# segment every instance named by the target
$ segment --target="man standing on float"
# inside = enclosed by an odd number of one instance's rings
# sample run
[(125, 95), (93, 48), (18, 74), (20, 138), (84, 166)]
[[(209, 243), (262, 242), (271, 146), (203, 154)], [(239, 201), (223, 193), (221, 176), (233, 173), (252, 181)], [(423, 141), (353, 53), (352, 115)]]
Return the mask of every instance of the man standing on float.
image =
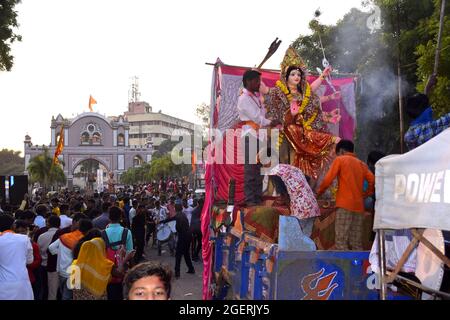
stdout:
[(238, 127), (242, 127), (242, 136), (245, 140), (244, 189), (246, 206), (253, 206), (262, 202), (262, 187), (263, 177), (261, 174), (261, 164), (257, 164), (257, 158), (255, 150), (252, 150), (251, 146), (257, 146), (257, 150), (259, 149), (258, 136), (259, 129), (266, 127), (275, 127), (281, 123), (275, 120), (268, 120), (265, 115), (266, 111), (260, 98), (259, 92), (261, 83), (261, 73), (255, 70), (247, 70), (243, 76), (243, 84), (244, 88), (242, 93), (238, 100), (237, 109), (238, 109), (240, 122)]

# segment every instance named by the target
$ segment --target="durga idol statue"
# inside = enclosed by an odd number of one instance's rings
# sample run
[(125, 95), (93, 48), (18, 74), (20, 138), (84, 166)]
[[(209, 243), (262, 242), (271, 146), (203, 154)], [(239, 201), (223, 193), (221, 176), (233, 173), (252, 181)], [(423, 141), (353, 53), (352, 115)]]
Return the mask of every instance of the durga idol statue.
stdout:
[(281, 64), (280, 80), (276, 81), (276, 86), (269, 89), (265, 97), (265, 101), (268, 119), (279, 120), (283, 125), (280, 139), (286, 138), (294, 150), (295, 156), (290, 164), (301, 169), (304, 174), (314, 179), (318, 179), (322, 170), (328, 165), (335, 155), (335, 146), (341, 139), (328, 131), (327, 123), (336, 123), (340, 120), (339, 109), (328, 113), (321, 110), (321, 101), (328, 101), (334, 99), (340, 99), (340, 93), (338, 92), (332, 95), (320, 98), (316, 93), (325, 77), (329, 76), (332, 68), (325, 69), (321, 76), (310, 85), (307, 81), (307, 69), (305, 64), (293, 47), (289, 47)]

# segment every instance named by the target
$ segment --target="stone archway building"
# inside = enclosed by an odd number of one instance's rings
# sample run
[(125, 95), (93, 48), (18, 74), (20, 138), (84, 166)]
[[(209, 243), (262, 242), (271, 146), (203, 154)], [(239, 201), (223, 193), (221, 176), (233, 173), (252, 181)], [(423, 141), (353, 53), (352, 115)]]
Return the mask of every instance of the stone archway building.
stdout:
[[(115, 180), (119, 180), (120, 175), (125, 171), (136, 164), (134, 161), (135, 157), (142, 159), (142, 162), (151, 162), (152, 148), (151, 144), (143, 146), (129, 146), (129, 130), (130, 126), (123, 116), (109, 119), (95, 112), (86, 112), (72, 119), (65, 119), (59, 114), (56, 119), (52, 117), (51, 124), (51, 142), (48, 147), (50, 155), (54, 154), (61, 128), (63, 125), (64, 143), (64, 147), (62, 155), (58, 158), (64, 161), (64, 172), (68, 180), (67, 185), (71, 190), (73, 186), (73, 176), (75, 168), (84, 160), (93, 159), (104, 165), (107, 169), (108, 173), (113, 172)], [(25, 147), (25, 171), (28, 166), (30, 159), (42, 153), (45, 146), (32, 146), (31, 137), (26, 136), (24, 141)]]

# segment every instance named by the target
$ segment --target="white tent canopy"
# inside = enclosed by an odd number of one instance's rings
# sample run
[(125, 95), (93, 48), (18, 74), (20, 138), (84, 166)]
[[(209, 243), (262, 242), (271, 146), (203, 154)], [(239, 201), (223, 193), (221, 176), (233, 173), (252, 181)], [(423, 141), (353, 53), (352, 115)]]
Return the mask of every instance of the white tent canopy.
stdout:
[(379, 161), (376, 165), (376, 199), (374, 229), (395, 229), (426, 228), (450, 231), (450, 128), (443, 132), (419, 147), (403, 155), (388, 156)]

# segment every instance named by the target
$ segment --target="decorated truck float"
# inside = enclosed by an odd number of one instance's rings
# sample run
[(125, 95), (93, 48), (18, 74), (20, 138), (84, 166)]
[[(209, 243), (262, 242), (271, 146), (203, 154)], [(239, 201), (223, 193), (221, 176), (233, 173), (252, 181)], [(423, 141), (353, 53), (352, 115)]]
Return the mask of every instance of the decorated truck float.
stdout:
[[(302, 300), (379, 299), (378, 278), (370, 269), (368, 258), (372, 242), (373, 212), (366, 212), (364, 227), (367, 237), (364, 241), (364, 248), (368, 251), (334, 251), (334, 227), (335, 209), (332, 194), (318, 201), (322, 215), (315, 220), (311, 238), (304, 235), (298, 219), (290, 216), (289, 205), (279, 206), (276, 198), (272, 197), (270, 190), (266, 190), (263, 203), (256, 207), (248, 207), (243, 204), (244, 196), (243, 165), (218, 161), (210, 158), (219, 157), (217, 151), (208, 153), (205, 178), (206, 195), (202, 218), (204, 272), (203, 277), (203, 299), (209, 299)], [(214, 66), (212, 86), (211, 117), (211, 128), (215, 136), (210, 138), (210, 142), (222, 140), (224, 147), (228, 142), (225, 132), (239, 121), (236, 106), (242, 83), (242, 74), (249, 68), (226, 65), (218, 59)], [(354, 75), (341, 75), (332, 80), (332, 85), (341, 92), (341, 100), (321, 104), (324, 111), (340, 108), (341, 122), (329, 126), (330, 131), (343, 138), (352, 140), (356, 122), (355, 91), (357, 80)], [(268, 87), (273, 87), (280, 76), (280, 72), (276, 70), (259, 70), (262, 74), (261, 78)], [(391, 299), (405, 299), (409, 297), (391, 291), (386, 295)], [(329, 85), (323, 85), (319, 91), (321, 95), (329, 94), (332, 89)], [(308, 76), (308, 82), (312, 82), (318, 76)], [(271, 189), (266, 179), (265, 184), (266, 189)]]
[[(305, 235), (298, 219), (290, 215), (290, 205), (280, 205), (272, 195), (267, 177), (264, 184), (266, 191), (263, 203), (253, 207), (244, 205), (243, 165), (218, 161), (214, 157), (224, 156), (218, 150), (208, 153), (205, 178), (205, 203), (202, 214), (203, 252), (204, 273), (203, 278), (203, 299), (282, 300), (368, 300), (389, 299), (393, 300), (450, 298), (449, 286), (450, 248), (448, 239), (449, 183), (436, 180), (450, 177), (448, 148), (450, 129), (422, 146), (404, 155), (392, 156), (378, 162), (375, 187), (377, 200), (375, 214), (373, 209), (365, 212), (363, 245), (365, 251), (335, 251), (334, 224), (336, 210), (332, 192), (317, 201), (321, 215), (315, 219), (311, 237)], [(242, 76), (247, 68), (227, 65), (218, 60), (214, 65), (211, 108), (211, 127), (215, 133), (210, 142), (222, 141), (220, 151), (232, 140), (223, 133), (239, 121), (236, 106), (242, 82)], [(342, 92), (340, 101), (321, 104), (324, 111), (339, 107), (342, 118), (340, 122), (330, 126), (329, 130), (342, 138), (352, 140), (356, 122), (355, 93), (356, 77), (339, 75), (330, 85), (324, 85), (319, 92), (327, 95), (333, 86)], [(400, 186), (397, 178), (406, 171), (421, 170), (430, 166), (434, 168), (434, 190), (442, 192), (441, 203), (409, 203), (408, 194), (419, 188), (413, 183), (405, 182), (402, 195), (406, 200), (393, 199)], [(400, 251), (401, 258), (391, 256), (396, 249), (396, 229), (406, 229), (410, 232), (405, 246)], [(273, 86), (279, 77), (280, 72), (276, 70), (259, 70), (263, 81), (269, 87)], [(414, 281), (399, 274), (408, 258), (415, 260)], [(369, 258), (382, 267), (374, 274)], [(440, 212), (438, 221), (431, 212)], [(372, 229), (379, 231), (380, 235), (375, 238)], [(374, 237), (381, 252), (373, 245)], [(315, 76), (308, 76), (308, 82), (312, 82)], [(410, 258), (413, 249), (418, 251)], [(390, 269), (385, 264), (391, 264)]]

